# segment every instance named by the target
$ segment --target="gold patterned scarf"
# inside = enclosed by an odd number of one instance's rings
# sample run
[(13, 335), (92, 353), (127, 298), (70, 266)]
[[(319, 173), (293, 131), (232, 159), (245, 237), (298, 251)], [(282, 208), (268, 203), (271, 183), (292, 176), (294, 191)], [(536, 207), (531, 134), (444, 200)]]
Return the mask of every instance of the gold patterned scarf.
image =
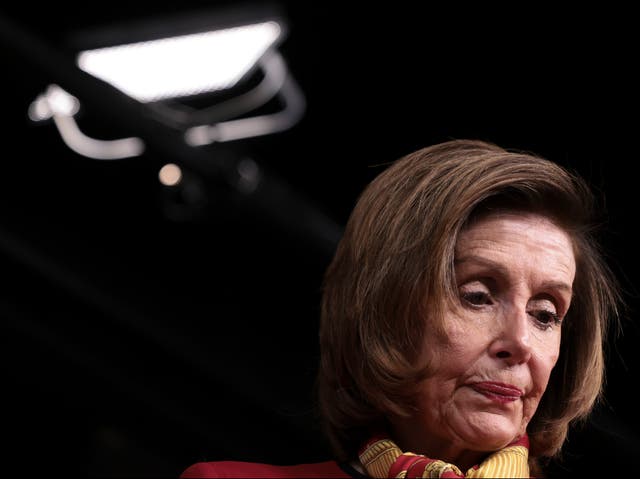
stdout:
[(376, 435), (363, 446), (359, 453), (360, 460), (368, 475), (375, 478), (500, 478), (504, 477), (513, 478), (529, 478), (528, 455), (528, 449), (529, 443), (526, 435), (504, 448), (489, 455), (484, 461), (468, 470), (465, 474), (455, 465), (421, 455), (408, 452), (403, 453), (397, 445), (385, 436)]

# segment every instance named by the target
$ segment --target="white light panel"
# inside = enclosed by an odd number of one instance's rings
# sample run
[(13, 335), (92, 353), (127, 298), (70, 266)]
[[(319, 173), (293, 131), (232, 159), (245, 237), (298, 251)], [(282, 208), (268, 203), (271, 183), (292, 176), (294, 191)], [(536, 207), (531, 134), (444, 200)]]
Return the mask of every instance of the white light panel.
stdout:
[(149, 102), (231, 88), (249, 71), (265, 52), (281, 35), (281, 27), (276, 21), (260, 23), (213, 31), (85, 51), (80, 53), (77, 58), (79, 68), (111, 84), (128, 95), (142, 102)]

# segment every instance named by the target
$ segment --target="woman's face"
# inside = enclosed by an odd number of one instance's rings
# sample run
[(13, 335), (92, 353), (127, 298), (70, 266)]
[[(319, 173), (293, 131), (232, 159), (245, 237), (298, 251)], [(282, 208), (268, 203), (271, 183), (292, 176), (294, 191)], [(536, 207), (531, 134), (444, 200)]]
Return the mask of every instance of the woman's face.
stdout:
[(421, 383), (416, 413), (412, 418), (392, 421), (397, 439), (405, 449), (452, 461), (466, 457), (473, 461), (479, 453), (502, 448), (523, 434), (538, 405), (558, 356), (561, 336), (561, 322), (570, 305), (576, 265), (571, 241), (567, 233), (542, 216), (531, 214), (497, 213), (478, 220), (460, 234), (455, 253), (455, 272), (460, 305), (446, 313), (445, 322), (448, 340), (439, 339), (427, 330), (422, 359), (430, 361), (433, 373)]

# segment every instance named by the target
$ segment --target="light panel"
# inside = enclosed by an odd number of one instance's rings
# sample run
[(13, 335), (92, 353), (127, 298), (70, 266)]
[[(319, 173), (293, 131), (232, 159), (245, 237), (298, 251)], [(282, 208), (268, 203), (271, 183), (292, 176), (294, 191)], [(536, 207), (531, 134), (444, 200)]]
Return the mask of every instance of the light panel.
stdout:
[(142, 102), (150, 102), (170, 98), (182, 97), (231, 88), (252, 68), (269, 47), (277, 41), (283, 30), (275, 20), (260, 23), (207, 32), (84, 51), (78, 54), (77, 61), (79, 68), (109, 83), (126, 94)]

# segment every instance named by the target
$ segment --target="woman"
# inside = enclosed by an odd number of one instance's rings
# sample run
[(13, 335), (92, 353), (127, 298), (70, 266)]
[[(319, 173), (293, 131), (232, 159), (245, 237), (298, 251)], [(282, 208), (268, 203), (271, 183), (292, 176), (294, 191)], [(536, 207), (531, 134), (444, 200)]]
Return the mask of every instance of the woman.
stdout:
[(583, 180), (555, 164), (529, 153), (511, 152), (481, 141), (455, 140), (425, 148), (400, 159), (380, 174), (364, 191), (353, 212), (325, 278), (320, 331), (319, 405), (336, 461), (292, 466), (274, 466), (231, 462), (194, 464), (182, 477), (207, 477), (239, 474), (278, 477), (528, 477), (542, 474), (540, 460), (558, 454), (571, 423), (586, 418), (601, 394), (604, 374), (603, 341), (620, 302), (616, 281), (602, 257), (593, 234), (595, 200)]

